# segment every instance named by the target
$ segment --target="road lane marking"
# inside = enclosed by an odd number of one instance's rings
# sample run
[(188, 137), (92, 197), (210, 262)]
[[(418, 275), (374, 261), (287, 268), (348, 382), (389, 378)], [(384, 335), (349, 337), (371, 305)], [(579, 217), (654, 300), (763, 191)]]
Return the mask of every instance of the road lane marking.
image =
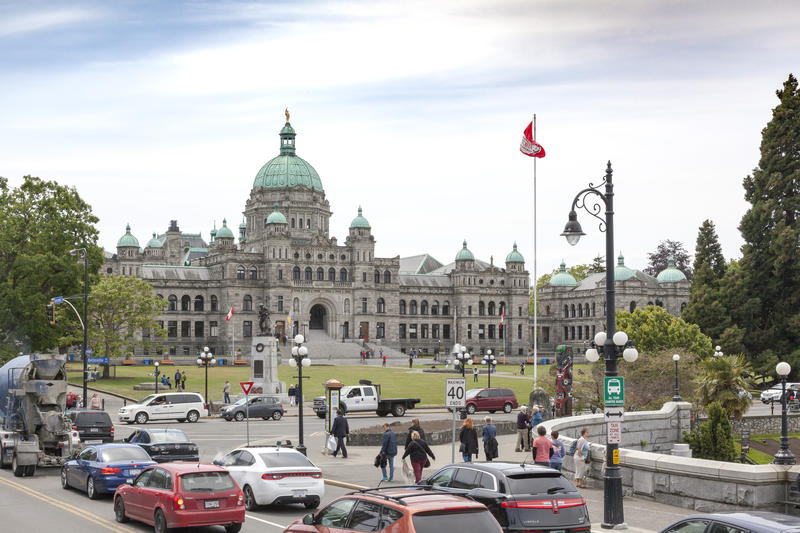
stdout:
[(246, 514), (246, 518), (249, 519), (256, 520), (269, 525), (282, 529), (286, 529), (288, 526), (281, 525), (276, 523), (259, 518), (252, 515)]
[(35, 490), (0, 476), (0, 482), (19, 491), (27, 494), (39, 500), (54, 506), (116, 533), (133, 533), (133, 530), (102, 518), (89, 512), (46, 495)]

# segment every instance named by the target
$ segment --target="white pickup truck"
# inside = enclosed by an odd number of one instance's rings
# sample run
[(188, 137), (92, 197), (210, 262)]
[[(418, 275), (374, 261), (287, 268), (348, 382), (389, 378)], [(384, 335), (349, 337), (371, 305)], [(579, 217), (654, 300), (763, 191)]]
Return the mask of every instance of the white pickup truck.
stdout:
[[(420, 402), (420, 398), (394, 398), (388, 399), (380, 397), (380, 385), (371, 383), (367, 380), (361, 380), (361, 385), (343, 387), (340, 392), (340, 399), (339, 410), (345, 413), (374, 411), (380, 416), (386, 416), (391, 413), (395, 417), (403, 416), (408, 409), (412, 409)], [(324, 396), (315, 397), (313, 409), (320, 418), (325, 418), (327, 411), (327, 403)]]

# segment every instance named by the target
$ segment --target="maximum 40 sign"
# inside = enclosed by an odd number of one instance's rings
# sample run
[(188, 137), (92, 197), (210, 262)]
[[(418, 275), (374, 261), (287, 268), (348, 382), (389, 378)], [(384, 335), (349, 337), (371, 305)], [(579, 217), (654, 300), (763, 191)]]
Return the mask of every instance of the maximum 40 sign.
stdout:
[(445, 406), (448, 407), (463, 408), (465, 405), (466, 380), (462, 378), (446, 378), (445, 397)]

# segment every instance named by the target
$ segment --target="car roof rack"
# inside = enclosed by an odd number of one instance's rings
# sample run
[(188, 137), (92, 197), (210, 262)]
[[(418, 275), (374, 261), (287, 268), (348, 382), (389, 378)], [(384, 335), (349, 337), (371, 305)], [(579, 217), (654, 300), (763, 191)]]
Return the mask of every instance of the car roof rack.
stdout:
[[(452, 496), (453, 492), (442, 491), (429, 486), (413, 485), (404, 485), (400, 486), (392, 486), (369, 488), (357, 490), (349, 494), (369, 494), (373, 496), (396, 502), (403, 505), (407, 505), (404, 499), (413, 497), (443, 495), (448, 495)], [(425, 491), (422, 493), (414, 493), (402, 495), (396, 495), (392, 496), (384, 494), (380, 494), (380, 491), (389, 490), (398, 490), (400, 489), (412, 489), (418, 491)]]

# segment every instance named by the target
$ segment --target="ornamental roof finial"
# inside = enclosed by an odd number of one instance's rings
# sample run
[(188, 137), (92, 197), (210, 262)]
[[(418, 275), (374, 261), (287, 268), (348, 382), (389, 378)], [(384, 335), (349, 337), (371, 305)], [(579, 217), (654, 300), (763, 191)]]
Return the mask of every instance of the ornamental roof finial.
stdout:
[(285, 109), (286, 122), (289, 122), (290, 118), (290, 114), (288, 110), (288, 108)]

